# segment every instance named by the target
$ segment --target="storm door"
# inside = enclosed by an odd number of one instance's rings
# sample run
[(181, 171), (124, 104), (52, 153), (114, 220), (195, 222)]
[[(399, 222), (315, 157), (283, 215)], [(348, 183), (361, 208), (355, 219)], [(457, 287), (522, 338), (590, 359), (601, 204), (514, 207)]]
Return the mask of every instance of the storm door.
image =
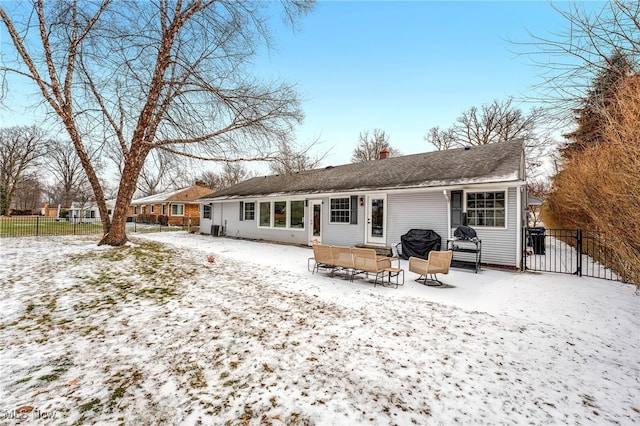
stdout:
[(367, 195), (367, 213), (366, 240), (366, 244), (386, 244), (386, 195)]

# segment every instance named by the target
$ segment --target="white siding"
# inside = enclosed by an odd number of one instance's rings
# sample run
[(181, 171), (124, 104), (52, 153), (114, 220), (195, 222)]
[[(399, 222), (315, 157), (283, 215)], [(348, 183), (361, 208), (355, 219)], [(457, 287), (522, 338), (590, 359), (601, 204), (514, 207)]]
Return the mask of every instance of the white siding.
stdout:
[[(240, 201), (226, 202), (214, 203), (213, 225), (219, 225), (225, 228), (226, 236), (251, 239), (261, 239), (296, 244), (307, 244), (307, 229), (289, 229), (259, 228), (257, 225), (259, 215), (258, 204), (256, 200), (256, 211), (254, 220), (240, 220)], [(306, 219), (306, 210), (305, 213), (305, 226), (307, 226)]]
[(388, 204), (389, 206), (387, 220), (388, 227), (387, 242), (388, 246), (394, 246), (400, 242), (400, 237), (405, 234), (411, 229), (429, 229), (434, 231), (440, 235), (441, 239), (441, 249), (445, 248), (447, 236), (447, 219), (448, 213), (447, 206), (447, 202), (441, 190), (437, 192), (416, 193), (388, 194)]
[[(447, 232), (449, 211), (447, 201), (441, 189), (425, 192), (407, 192), (387, 193), (387, 222), (386, 245), (392, 247), (400, 242), (400, 237), (411, 229), (430, 229), (441, 235), (441, 249), (446, 249)], [(309, 210), (305, 207), (305, 230), (262, 228), (257, 227), (259, 208), (256, 200), (256, 218), (252, 221), (239, 221), (240, 201), (214, 203), (212, 223), (225, 228), (227, 236), (254, 239), (260, 239), (299, 244), (308, 244)], [(520, 228), (517, 222), (517, 187), (507, 189), (507, 225), (506, 229), (474, 227), (482, 243), (482, 263), (510, 266), (518, 266), (517, 234)], [(352, 246), (364, 242), (366, 225), (365, 206), (358, 205), (358, 224), (329, 224), (329, 197), (309, 197), (322, 200), (322, 242), (328, 244)], [(454, 259), (474, 261), (473, 255), (455, 253)], [(202, 224), (201, 232), (210, 232), (210, 224)], [(477, 191), (467, 187), (465, 191)], [(367, 194), (357, 194), (359, 198)]]
[[(518, 262), (516, 249), (517, 243), (517, 232), (519, 232), (519, 226), (517, 222), (517, 188), (513, 187), (507, 190), (507, 229), (477, 227), (473, 227), (476, 231), (478, 238), (482, 240), (482, 262), (488, 264), (492, 264), (517, 267)], [(467, 255), (460, 253), (454, 253), (454, 258), (462, 260), (475, 260), (474, 255)]]
[[(348, 246), (352, 246), (356, 244), (362, 244), (364, 241), (365, 215), (365, 207), (358, 204), (357, 211), (357, 224), (335, 223), (329, 223), (330, 213), (330, 198), (322, 198), (323, 202), (322, 209), (323, 218), (322, 222), (323, 226), (323, 243), (327, 244)], [(340, 195), (339, 197), (349, 197), (356, 194)], [(363, 197), (363, 195), (358, 195), (358, 198)]]

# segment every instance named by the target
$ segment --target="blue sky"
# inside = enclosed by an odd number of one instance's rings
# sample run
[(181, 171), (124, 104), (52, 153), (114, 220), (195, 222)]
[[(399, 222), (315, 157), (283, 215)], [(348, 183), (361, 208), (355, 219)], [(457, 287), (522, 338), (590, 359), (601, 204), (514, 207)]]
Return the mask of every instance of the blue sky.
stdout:
[[(321, 142), (320, 150), (331, 150), (324, 164), (347, 164), (363, 130), (383, 129), (390, 137), (391, 145), (406, 155), (433, 149), (423, 139), (428, 130), (433, 126), (449, 127), (464, 110), (510, 96), (520, 100), (531, 92), (532, 85), (537, 83), (540, 70), (533, 66), (530, 58), (516, 53), (519, 48), (507, 40), (530, 41), (527, 30), (543, 37), (560, 30), (564, 22), (549, 3), (540, 1), (446, 2), (422, 1), (395, 2), (363, 2), (321, 1), (315, 11), (303, 19), (296, 34), (282, 27), (275, 32), (275, 49), (255, 63), (260, 72), (297, 83), (307, 118), (297, 133), (299, 143), (307, 143), (318, 138)], [(533, 105), (522, 103), (522, 110), (528, 109)], [(555, 3), (561, 7), (568, 3)]]
[[(273, 33), (274, 49), (262, 52), (255, 60), (253, 71), (258, 77), (280, 79), (297, 84), (306, 120), (297, 130), (297, 141), (303, 145), (318, 139), (317, 153), (329, 151), (322, 165), (348, 164), (361, 132), (380, 128), (390, 136), (390, 144), (404, 155), (432, 150), (423, 137), (432, 126), (449, 127), (462, 111), (511, 96), (518, 100), (526, 98), (539, 80), (540, 69), (532, 65), (531, 58), (516, 53), (519, 48), (507, 40), (530, 41), (527, 30), (542, 37), (561, 30), (565, 22), (547, 1), (446, 1), (326, 1), (319, 1), (316, 9), (300, 21), (296, 32), (283, 25), (275, 27)], [(18, 115), (2, 110), (2, 125), (23, 124), (39, 124), (36, 120), (41, 111), (28, 110)], [(20, 103), (26, 94), (13, 89), (6, 101)], [(520, 106), (525, 111), (534, 105), (523, 102)], [(570, 3), (556, 2), (555, 7), (567, 7)], [(603, 2), (587, 2), (588, 6), (601, 6)], [(274, 16), (274, 24), (281, 22)]]

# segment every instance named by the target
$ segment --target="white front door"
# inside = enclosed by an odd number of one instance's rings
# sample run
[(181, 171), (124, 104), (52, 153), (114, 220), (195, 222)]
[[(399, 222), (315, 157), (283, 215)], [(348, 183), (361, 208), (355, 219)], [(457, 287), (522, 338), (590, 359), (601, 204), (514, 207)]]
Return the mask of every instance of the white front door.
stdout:
[(308, 204), (309, 228), (309, 245), (316, 243), (322, 243), (322, 200), (310, 200)]
[(382, 194), (378, 195), (367, 195), (367, 218), (366, 235), (365, 240), (367, 244), (386, 244), (386, 194)]

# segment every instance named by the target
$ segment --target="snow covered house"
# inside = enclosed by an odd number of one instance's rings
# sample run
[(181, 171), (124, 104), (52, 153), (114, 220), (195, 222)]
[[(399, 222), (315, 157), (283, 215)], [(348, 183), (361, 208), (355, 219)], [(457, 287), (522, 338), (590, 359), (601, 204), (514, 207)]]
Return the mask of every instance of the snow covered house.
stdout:
[(300, 172), (292, 175), (276, 175), (253, 178), (199, 199), (201, 206), (200, 233), (220, 233), (227, 236), (311, 245), (315, 241), (333, 245), (394, 247), (403, 235), (412, 228), (433, 230), (441, 236), (443, 250), (456, 228), (466, 220), (482, 241), (482, 263), (519, 268), (521, 257), (522, 229), (526, 219), (525, 210), (527, 202), (523, 141), (515, 141), (395, 157)]

